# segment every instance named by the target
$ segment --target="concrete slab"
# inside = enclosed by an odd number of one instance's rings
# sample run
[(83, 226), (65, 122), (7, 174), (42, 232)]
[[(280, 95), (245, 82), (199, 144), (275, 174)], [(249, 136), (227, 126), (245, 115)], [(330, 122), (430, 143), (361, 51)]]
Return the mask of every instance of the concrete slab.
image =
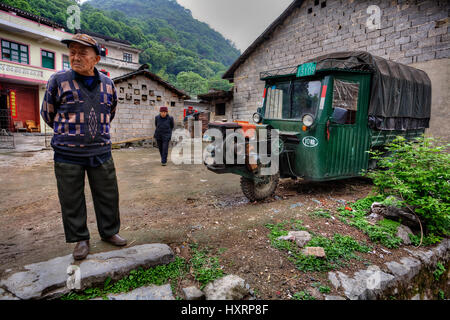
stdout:
[(167, 264), (174, 261), (174, 255), (170, 247), (164, 244), (147, 244), (108, 252), (99, 253), (92, 255), (88, 255), (86, 259), (80, 262), (74, 262), (72, 255), (61, 257), (38, 263), (28, 265), (24, 267), (25, 271), (7, 274), (0, 282), (0, 287), (3, 287), (8, 292), (21, 299), (32, 299), (55, 298), (67, 293), (74, 289), (82, 290), (89, 287), (101, 284), (109, 277), (115, 280), (119, 279), (128, 274), (131, 270), (141, 267), (146, 268), (162, 264)]
[(171, 288), (170, 283), (162, 286), (149, 286), (141, 287), (129, 292), (120, 294), (116, 294), (108, 295), (107, 298), (109, 300), (175, 300)]

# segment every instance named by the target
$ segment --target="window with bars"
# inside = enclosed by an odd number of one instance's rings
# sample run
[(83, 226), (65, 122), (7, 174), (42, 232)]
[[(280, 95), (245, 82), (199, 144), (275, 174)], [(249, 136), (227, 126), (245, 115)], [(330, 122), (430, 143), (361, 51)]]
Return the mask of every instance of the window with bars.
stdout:
[(123, 60), (126, 62), (132, 62), (132, 54), (128, 53), (124, 53), (123, 56)]
[(55, 58), (54, 53), (49, 51), (43, 50), (41, 50), (42, 62), (42, 67), (51, 69), (55, 69)]
[(1, 43), (2, 59), (21, 63), (28, 64), (29, 64), (29, 57), (28, 46), (12, 42), (6, 40), (2, 40)]
[(63, 62), (63, 70), (68, 70), (70, 69), (70, 65), (69, 56), (65, 55), (62, 56)]

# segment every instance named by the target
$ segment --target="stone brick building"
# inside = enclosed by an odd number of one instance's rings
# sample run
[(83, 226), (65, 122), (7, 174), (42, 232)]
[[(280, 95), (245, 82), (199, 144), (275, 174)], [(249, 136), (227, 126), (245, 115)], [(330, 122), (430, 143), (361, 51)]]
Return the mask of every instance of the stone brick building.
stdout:
[[(450, 101), (449, 92), (450, 51), (449, 20), (450, 2), (446, 0), (325, 0), (295, 0), (236, 61), (222, 77), (234, 81), (233, 118), (250, 121), (252, 115), (261, 104), (264, 84), (259, 78), (260, 72), (287, 66), (296, 66), (314, 57), (337, 51), (367, 51), (375, 55), (424, 70), (429, 76), (432, 82), (432, 114), (429, 132), (437, 136), (448, 137)], [(379, 23), (377, 27), (372, 26), (374, 21)]]
[(184, 100), (190, 98), (186, 93), (176, 88), (148, 70), (144, 64), (139, 70), (113, 79), (116, 87), (118, 98), (118, 103), (116, 115), (111, 127), (111, 136), (113, 142), (121, 141), (132, 138), (143, 137), (153, 137), (155, 127), (154, 123), (155, 116), (159, 114), (160, 107), (164, 106), (168, 107), (170, 115), (174, 117), (175, 127), (183, 127), (183, 122)]
[(202, 101), (207, 101), (209, 104), (209, 110), (211, 114), (210, 121), (233, 121), (232, 112), (232, 107), (233, 91), (214, 90), (214, 89), (209, 92), (205, 94), (202, 94), (198, 96)]

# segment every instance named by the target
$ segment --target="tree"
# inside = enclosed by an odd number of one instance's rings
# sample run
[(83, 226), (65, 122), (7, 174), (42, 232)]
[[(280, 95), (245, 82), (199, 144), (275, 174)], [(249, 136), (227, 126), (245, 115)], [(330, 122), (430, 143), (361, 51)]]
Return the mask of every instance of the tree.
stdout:
[(177, 76), (177, 87), (183, 90), (192, 96), (197, 96), (200, 94), (206, 93), (208, 90), (208, 81), (202, 77), (198, 74), (190, 71), (191, 72), (180, 72)]

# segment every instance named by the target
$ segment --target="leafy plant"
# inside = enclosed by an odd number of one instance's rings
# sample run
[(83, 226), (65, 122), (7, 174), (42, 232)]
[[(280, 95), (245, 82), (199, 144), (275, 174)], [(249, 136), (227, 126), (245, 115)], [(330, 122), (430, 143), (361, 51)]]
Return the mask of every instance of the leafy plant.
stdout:
[(445, 266), (440, 262), (439, 261), (436, 265), (436, 268), (434, 272), (433, 271), (433, 275), (436, 281), (439, 281), (440, 277), (444, 274), (445, 270)]
[(190, 261), (190, 264), (192, 268), (192, 274), (195, 279), (201, 284), (200, 289), (202, 289), (210, 282), (223, 276), (224, 273), (219, 263), (218, 257), (212, 256), (208, 256), (208, 250), (199, 250), (197, 245), (191, 245), (192, 257)]
[(307, 292), (305, 291), (300, 291), (295, 293), (292, 298), (294, 300), (317, 300)]
[(402, 137), (398, 137), (386, 147), (386, 153), (372, 152), (373, 157), (377, 160), (381, 169), (368, 172), (366, 176), (372, 179), (375, 185), (375, 190), (382, 196), (392, 195), (402, 198), (405, 205), (413, 210), (424, 223), (429, 235), (440, 236), (450, 236), (450, 155), (447, 151), (450, 144), (443, 144), (434, 138), (422, 137), (409, 142)]
[(329, 293), (331, 291), (330, 287), (326, 286), (320, 286), (319, 288), (319, 292), (322, 293)]

